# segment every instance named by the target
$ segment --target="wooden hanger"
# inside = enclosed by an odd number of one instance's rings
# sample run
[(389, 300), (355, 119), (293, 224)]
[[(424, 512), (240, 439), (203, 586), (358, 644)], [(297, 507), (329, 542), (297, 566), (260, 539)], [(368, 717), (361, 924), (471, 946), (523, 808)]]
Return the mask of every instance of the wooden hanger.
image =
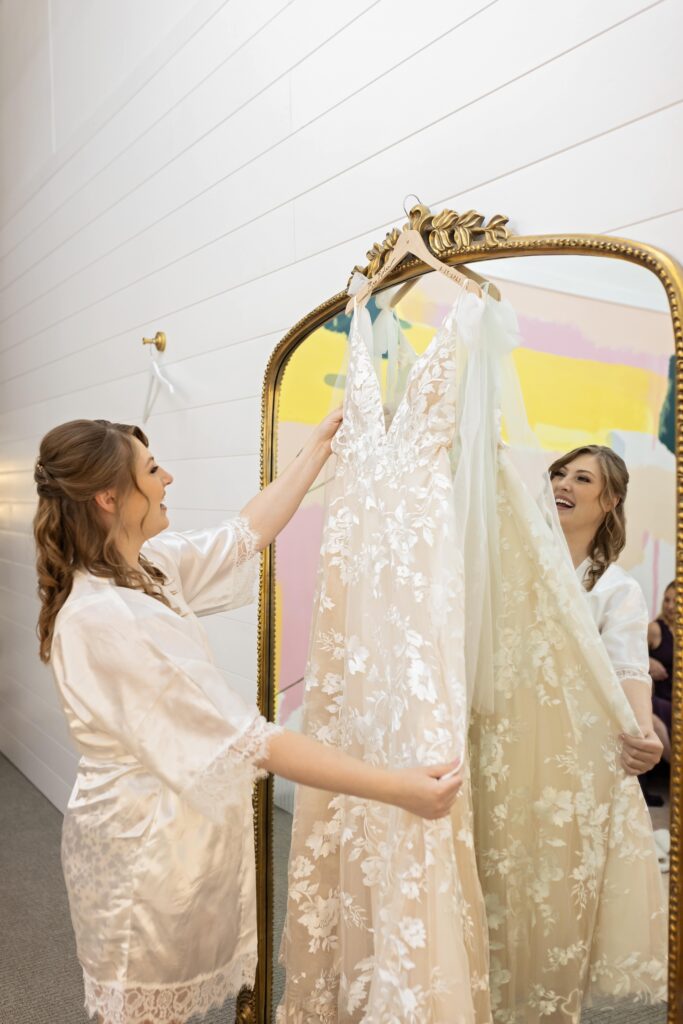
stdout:
[(353, 311), (354, 301), (360, 305), (365, 301), (399, 263), (408, 255), (414, 255), (424, 263), (454, 281), (463, 288), (483, 298), (483, 291), (477, 281), (464, 274), (458, 269), (440, 261), (430, 251), (419, 232), (414, 229), (403, 229), (387, 260), (373, 278), (363, 285), (357, 294), (349, 300), (346, 309), (347, 316)]
[[(501, 301), (501, 293), (495, 284), (466, 266), (460, 265), (458, 269), (466, 276), (477, 282), (482, 286), (487, 285), (489, 297), (497, 301)], [(397, 290), (388, 304), (388, 308), (394, 309), (420, 280), (419, 276), (408, 281)]]
[(487, 291), (488, 296), (496, 301), (501, 301), (501, 293), (497, 286), (487, 278), (481, 275), (468, 266), (463, 265), (459, 265), (458, 269), (463, 274), (479, 284), (481, 287), (488, 286)]

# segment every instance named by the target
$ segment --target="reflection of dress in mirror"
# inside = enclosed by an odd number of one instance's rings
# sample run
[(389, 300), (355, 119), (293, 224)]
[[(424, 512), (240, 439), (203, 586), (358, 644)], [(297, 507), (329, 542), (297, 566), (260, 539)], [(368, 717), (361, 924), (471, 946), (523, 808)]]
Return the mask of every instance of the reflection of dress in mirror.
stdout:
[[(666, 926), (665, 905), (649, 816), (636, 776), (627, 776), (619, 764), (618, 733), (638, 734), (635, 720), (599, 634), (553, 515), (553, 505), (531, 496), (538, 476), (518, 472), (516, 450), (494, 443), (502, 380), (513, 368), (506, 353), (515, 345), (516, 324), (511, 309), (488, 303), (476, 344), (458, 353), (462, 376), (459, 409), (460, 464), (455, 473), (479, 473), (484, 482), (494, 480), (494, 500), (480, 487), (490, 511), (459, 520), (464, 551), (468, 625), (479, 617), (479, 650), (474, 673), (474, 711), (470, 731), (470, 757), (475, 819), (475, 846), (488, 915), (494, 1019), (501, 1024), (578, 1024), (583, 1007), (603, 1001), (613, 1006), (628, 999), (666, 1000)], [(502, 407), (508, 434), (518, 435), (513, 407)]]
[[(450, 315), (426, 351), (406, 373), (406, 389), (394, 412), (390, 399), (385, 408), (372, 361), (372, 330), (366, 309), (353, 315), (344, 423), (333, 443), (339, 460), (329, 494), (304, 702), (304, 731), (374, 764), (398, 766), (444, 762), (465, 755), (467, 700), (464, 675), (463, 578), (454, 535), (453, 481), (448, 453), (455, 424), (454, 314)], [(490, 1021), (485, 913), (474, 858), (469, 784), (465, 781), (450, 818), (428, 823), (398, 809), (307, 789), (297, 792), (289, 871), (288, 910), (282, 948), (287, 980), (280, 1021), (379, 1021), (486, 1023)], [(376, 330), (388, 329), (387, 347), (407, 344), (392, 329), (389, 312)], [(464, 294), (462, 305), (481, 302)]]

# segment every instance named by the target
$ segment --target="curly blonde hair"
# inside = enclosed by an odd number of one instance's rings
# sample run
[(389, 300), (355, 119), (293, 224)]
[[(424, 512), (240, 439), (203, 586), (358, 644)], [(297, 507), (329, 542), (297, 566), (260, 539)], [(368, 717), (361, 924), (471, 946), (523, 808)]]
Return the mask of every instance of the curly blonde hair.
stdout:
[(591, 455), (595, 457), (600, 467), (603, 485), (600, 497), (603, 507), (607, 506), (606, 514), (593, 539), (589, 552), (590, 566), (586, 573), (585, 586), (588, 591), (592, 590), (597, 582), (611, 564), (616, 561), (626, 542), (626, 521), (624, 504), (626, 498), (629, 480), (629, 474), (625, 463), (621, 457), (609, 447), (600, 445), (586, 445), (574, 449), (554, 461), (548, 469), (551, 479), (562, 469), (581, 455)]
[(115, 543), (116, 520), (109, 530), (98, 512), (94, 497), (101, 491), (114, 488), (119, 498), (138, 488), (135, 471), (136, 454), (133, 437), (148, 447), (148, 439), (139, 427), (102, 420), (78, 419), (56, 426), (42, 439), (34, 473), (38, 496), (38, 506), (33, 522), (39, 595), (41, 606), (37, 627), (41, 661), (49, 662), (56, 616), (71, 592), (75, 571), (83, 570), (99, 577), (111, 578), (117, 585), (140, 590), (168, 605), (160, 588), (166, 581), (164, 574), (143, 557), (139, 558), (140, 569), (133, 569), (122, 556)]

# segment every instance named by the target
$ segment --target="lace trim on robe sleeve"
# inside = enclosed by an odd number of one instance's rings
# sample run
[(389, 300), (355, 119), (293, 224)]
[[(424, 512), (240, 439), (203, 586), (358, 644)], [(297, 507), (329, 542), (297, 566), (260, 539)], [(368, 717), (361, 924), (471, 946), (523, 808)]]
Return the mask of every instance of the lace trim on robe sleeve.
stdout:
[(643, 683), (649, 687), (652, 687), (652, 678), (646, 671), (641, 668), (635, 667), (629, 668), (619, 668), (615, 670), (617, 677), (620, 681), (627, 680), (634, 680)]
[(283, 729), (259, 715), (254, 720), (245, 733), (237, 740), (231, 739), (221, 748), (216, 756), (181, 794), (196, 809), (216, 823), (222, 824), (226, 819), (226, 810), (235, 807), (235, 785), (246, 781), (250, 786), (267, 776), (268, 772), (255, 763), (267, 757), (270, 740), (273, 736), (282, 733)]
[(254, 532), (246, 518), (242, 516), (239, 516), (230, 521), (235, 531), (236, 557), (236, 566), (238, 567), (254, 557), (258, 552), (259, 539), (258, 535)]

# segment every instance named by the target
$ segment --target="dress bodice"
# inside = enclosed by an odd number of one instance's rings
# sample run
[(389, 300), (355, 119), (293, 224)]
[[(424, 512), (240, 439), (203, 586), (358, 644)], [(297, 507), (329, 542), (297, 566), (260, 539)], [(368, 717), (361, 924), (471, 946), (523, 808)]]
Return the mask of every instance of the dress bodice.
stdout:
[(483, 308), (483, 302), (469, 293), (461, 293), (425, 351), (413, 360), (407, 375), (405, 390), (400, 396), (392, 420), (386, 424), (381, 388), (370, 353), (373, 347), (372, 326), (368, 310), (355, 308), (349, 336), (349, 361), (343, 423), (333, 441), (333, 449), (341, 461), (361, 473), (371, 467), (373, 479), (388, 472), (410, 472), (440, 449), (450, 449), (455, 429), (457, 383), (455, 345), (462, 318), (478, 318)]

